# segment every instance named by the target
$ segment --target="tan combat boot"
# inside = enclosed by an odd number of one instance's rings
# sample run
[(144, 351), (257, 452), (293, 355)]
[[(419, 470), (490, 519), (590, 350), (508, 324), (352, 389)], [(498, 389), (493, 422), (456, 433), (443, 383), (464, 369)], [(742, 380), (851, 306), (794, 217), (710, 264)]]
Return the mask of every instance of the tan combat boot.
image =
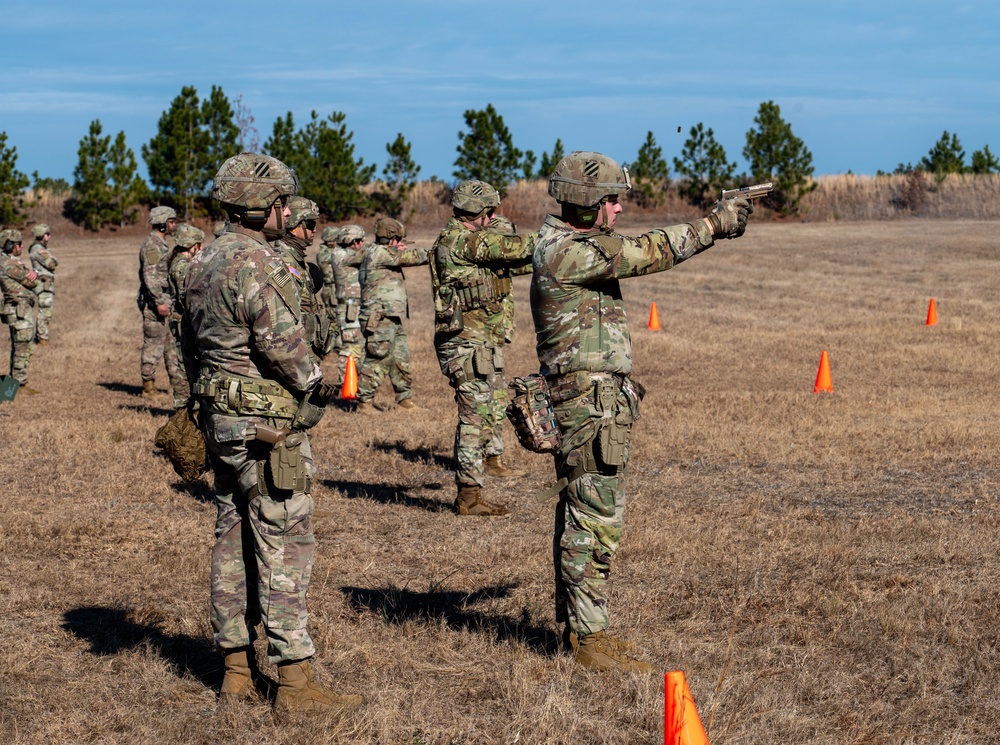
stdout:
[(370, 402), (366, 402), (358, 401), (355, 408), (355, 412), (361, 414), (369, 414), (374, 413), (375, 410), (373, 406)]
[(49, 343), (48, 339), (39, 339), (35, 342), (36, 346), (48, 346)]
[(407, 410), (415, 412), (418, 411), (423, 411), (424, 409), (413, 402), (412, 399), (409, 398), (399, 401), (397, 405), (399, 409)]
[(231, 702), (251, 698), (255, 691), (247, 648), (226, 651), (224, 658), (225, 673), (220, 692), (220, 701)]
[[(652, 671), (651, 665), (631, 657), (628, 653), (629, 647), (628, 643), (607, 634), (604, 630), (578, 638), (575, 650), (575, 661), (586, 669), (597, 671), (620, 670), (647, 673)], [(571, 641), (575, 635), (571, 634)]]
[(485, 474), (489, 476), (503, 478), (516, 478), (526, 476), (526, 471), (508, 468), (503, 465), (499, 455), (493, 455), (486, 458), (484, 462), (485, 470)]
[(454, 507), (458, 514), (464, 516), (504, 516), (509, 514), (510, 510), (504, 506), (491, 503), (481, 499), (481, 488), (477, 485), (472, 486), (460, 486)]
[(274, 708), (294, 711), (317, 712), (349, 711), (360, 707), (364, 699), (358, 695), (340, 695), (327, 692), (314, 682), (311, 664), (307, 659), (303, 661), (283, 664), (278, 666), (279, 685)]
[(159, 394), (154, 380), (143, 380), (142, 397), (148, 399), (154, 399), (158, 398)]

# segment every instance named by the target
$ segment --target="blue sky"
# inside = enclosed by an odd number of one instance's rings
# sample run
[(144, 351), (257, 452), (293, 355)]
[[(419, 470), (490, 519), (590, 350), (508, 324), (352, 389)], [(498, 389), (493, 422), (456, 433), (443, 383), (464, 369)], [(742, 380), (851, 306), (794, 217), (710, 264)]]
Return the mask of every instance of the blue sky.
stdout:
[(264, 142), (275, 120), (290, 110), (301, 125), (311, 113), (345, 112), (359, 158), (383, 167), (386, 145), (402, 132), (425, 179), (434, 174), (450, 182), (464, 111), (493, 104), (502, 115), (517, 147), (543, 153), (560, 137), (566, 149), (599, 150), (620, 160), (632, 160), (650, 130), (669, 161), (679, 153), (690, 127), (702, 121), (742, 170), (744, 141), (761, 101), (773, 100), (812, 153), (817, 174), (890, 172), (900, 162), (918, 162), (946, 130), (957, 133), (968, 156), (985, 145), (1000, 153), (1000, 2), (865, 0), (676, 3), (665, 0), (471, 2), (466, 0), (348, 3), (302, 0), (293, 3), (217, 0), (146, 5), (131, 1), (6, 0), (3, 21), (8, 45), (0, 77), (0, 129), (17, 149), (19, 171), (72, 180), (79, 142), (93, 119), (100, 119), (107, 135), (123, 130), (142, 167), (140, 149), (155, 133), (158, 119), (183, 86), (192, 85), (205, 97), (216, 84), (249, 107)]

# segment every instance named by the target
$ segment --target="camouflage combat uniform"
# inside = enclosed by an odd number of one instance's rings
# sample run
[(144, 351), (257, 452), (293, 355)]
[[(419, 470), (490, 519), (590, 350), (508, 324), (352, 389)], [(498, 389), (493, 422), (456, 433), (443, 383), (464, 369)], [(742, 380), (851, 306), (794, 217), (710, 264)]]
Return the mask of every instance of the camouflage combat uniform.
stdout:
[(564, 442), (556, 458), (556, 475), (567, 480), (557, 509), (553, 549), (555, 562), (557, 623), (566, 623), (579, 637), (600, 632), (609, 625), (606, 585), (612, 559), (619, 546), (625, 502), (624, 475), (628, 463), (631, 426), (639, 415), (639, 388), (628, 378), (632, 368), (632, 347), (619, 280), (666, 270), (714, 244), (712, 232), (703, 221), (657, 229), (633, 238), (599, 230), (580, 233), (552, 214), (548, 216), (540, 232), (534, 252), (531, 303), (541, 372), (547, 379)]
[(35, 290), (39, 283), (39, 279), (29, 279), (29, 275), (32, 270), (30, 265), (19, 257), (3, 252), (0, 256), (0, 284), (3, 296), (3, 320), (9, 327), (11, 343), (10, 352), (10, 375), (22, 386), (27, 385), (27, 373), (29, 361), (35, 345), (35, 311), (36, 297)]
[(359, 403), (370, 403), (387, 374), (393, 387), (397, 403), (411, 398), (411, 366), (406, 332), (401, 319), (408, 316), (408, 304), (403, 267), (427, 264), (427, 251), (416, 248), (398, 248), (373, 242), (365, 247), (359, 274), (361, 289), (361, 302), (359, 322), (364, 334), (365, 358), (358, 372), (359, 377), (357, 399)]
[(47, 342), (49, 337), (49, 326), (53, 313), (54, 287), (54, 272), (58, 264), (58, 260), (49, 250), (46, 243), (42, 241), (42, 237), (36, 236), (29, 250), (30, 261), (38, 276), (38, 284), (35, 290), (37, 297), (37, 323), (36, 340), (40, 342)]
[(529, 273), (534, 234), (527, 236), (507, 235), (487, 229), (471, 229), (456, 217), (452, 217), (431, 250), (435, 313), (435, 348), (439, 365), (455, 392), (458, 414), (455, 438), (456, 484), (458, 488), (483, 485), (484, 455), (500, 455), (502, 443), (496, 453), (486, 450), (495, 439), (495, 430), (502, 424), (508, 397), (504, 374), (505, 319), (512, 289), (511, 275)]
[(225, 651), (252, 645), (256, 624), (263, 619), (271, 662), (305, 660), (316, 651), (307, 629), (306, 595), (314, 550), (310, 483), (315, 471), (307, 437), (299, 447), (308, 474), (303, 489), (279, 490), (274, 485), (268, 460), (272, 447), (254, 438), (257, 424), (288, 427), (304, 394), (323, 377), (312, 355), (302, 322), (297, 286), (282, 260), (260, 233), (231, 223), (224, 234), (192, 259), (187, 283), (186, 303), (199, 357), (199, 369), (194, 391), (201, 404), (202, 424), (215, 476), (217, 514), (211, 576), (212, 621), (217, 645)]
[(161, 359), (164, 360), (168, 377), (176, 399), (178, 390), (183, 391), (187, 384), (176, 349), (172, 343), (166, 318), (157, 312), (157, 306), (165, 305), (169, 308), (172, 304), (168, 289), (168, 263), (171, 253), (171, 248), (163, 234), (154, 229), (148, 235), (141, 246), (139, 254), (139, 272), (140, 286), (137, 299), (143, 318), (143, 342), (141, 356), (141, 377), (144, 382), (155, 380), (157, 367)]
[[(337, 324), (340, 330), (340, 345), (338, 349), (338, 385), (342, 384), (346, 371), (348, 357), (354, 356), (357, 371), (363, 366), (365, 355), (365, 339), (360, 325), (361, 287), (359, 277), (360, 266), (365, 254), (363, 247), (352, 248), (344, 244), (338, 237), (338, 244), (331, 249), (330, 258), (330, 266), (333, 279), (332, 293), (336, 303)], [(364, 233), (357, 228), (363, 238)]]
[(164, 343), (172, 343), (178, 358), (178, 363), (184, 375), (184, 383), (173, 388), (173, 407), (178, 409), (187, 405), (190, 398), (190, 384), (184, 362), (182, 331), (186, 312), (185, 307), (185, 286), (194, 248), (204, 240), (204, 234), (201, 230), (189, 225), (181, 225), (177, 229), (177, 243), (168, 261), (168, 291), (171, 298), (170, 313), (168, 317), (168, 326), (171, 338)]
[(311, 274), (306, 257), (307, 246), (293, 236), (287, 235), (274, 243), (275, 250), (280, 254), (295, 282), (298, 291), (303, 323), (314, 359), (318, 362), (332, 350), (333, 340), (331, 333), (331, 325), (325, 304), (320, 295), (314, 291)]

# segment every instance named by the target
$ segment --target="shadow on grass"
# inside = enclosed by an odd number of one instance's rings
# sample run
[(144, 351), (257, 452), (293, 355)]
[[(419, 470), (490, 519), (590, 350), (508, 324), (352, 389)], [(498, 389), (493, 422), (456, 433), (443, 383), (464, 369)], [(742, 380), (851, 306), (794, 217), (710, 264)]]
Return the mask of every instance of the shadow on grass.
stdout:
[(450, 629), (464, 629), (493, 636), (497, 641), (515, 641), (523, 643), (538, 654), (552, 657), (560, 651), (560, 636), (548, 628), (532, 623), (526, 610), (519, 619), (469, 608), (474, 605), (508, 597), (514, 585), (508, 584), (483, 588), (472, 592), (450, 591), (417, 592), (398, 588), (373, 589), (353, 587), (341, 587), (350, 606), (357, 612), (369, 611), (378, 614), (386, 624), (401, 624), (411, 620), (426, 621), (435, 625), (443, 620)]
[[(353, 481), (345, 481), (330, 479), (325, 479), (321, 482), (325, 487), (342, 492), (349, 499), (366, 499), (383, 504), (400, 505), (426, 510), (430, 512), (440, 512), (451, 511), (453, 503), (425, 497), (413, 496), (408, 492), (415, 487), (387, 484), (375, 484)], [(443, 487), (438, 482), (422, 485), (422, 489), (435, 489), (439, 490)]]
[(427, 446), (409, 447), (401, 440), (392, 441), (376, 440), (370, 445), (373, 449), (383, 452), (397, 455), (406, 461), (416, 463), (424, 463), (429, 462), (438, 467), (447, 470), (455, 471), (455, 462), (453, 457), (440, 455)]
[(180, 676), (189, 675), (197, 679), (204, 685), (218, 690), (221, 686), (223, 672), (220, 659), (209, 639), (163, 632), (159, 627), (160, 621), (153, 619), (146, 621), (135, 620), (132, 609), (119, 607), (89, 606), (71, 609), (65, 613), (62, 628), (90, 643), (89, 653), (99, 656), (112, 656), (126, 651), (148, 648), (173, 665)]
[(122, 404), (117, 408), (124, 410), (128, 410), (143, 413), (148, 413), (153, 416), (161, 416), (170, 417), (175, 413), (174, 409), (169, 409), (153, 405), (143, 404)]
[(174, 492), (185, 494), (200, 502), (209, 504), (214, 503), (214, 491), (213, 487), (203, 480), (199, 479), (191, 482), (178, 481), (169, 486)]
[(107, 390), (115, 392), (120, 392), (139, 397), (142, 393), (142, 386), (118, 382), (98, 382), (99, 386)]

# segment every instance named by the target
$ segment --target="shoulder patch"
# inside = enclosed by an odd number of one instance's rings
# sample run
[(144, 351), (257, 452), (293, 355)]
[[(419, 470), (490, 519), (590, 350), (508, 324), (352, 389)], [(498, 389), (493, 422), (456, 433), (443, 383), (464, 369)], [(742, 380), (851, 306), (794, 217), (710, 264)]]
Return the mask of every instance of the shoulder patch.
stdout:
[(300, 320), (300, 305), (298, 293), (293, 279), (286, 266), (282, 265), (275, 268), (269, 275), (267, 279), (267, 284), (271, 285), (275, 290), (284, 303), (292, 313), (296, 320)]
[(588, 243), (596, 248), (606, 260), (610, 260), (620, 253), (624, 242), (622, 236), (617, 234), (598, 233), (581, 236), (580, 240)]

